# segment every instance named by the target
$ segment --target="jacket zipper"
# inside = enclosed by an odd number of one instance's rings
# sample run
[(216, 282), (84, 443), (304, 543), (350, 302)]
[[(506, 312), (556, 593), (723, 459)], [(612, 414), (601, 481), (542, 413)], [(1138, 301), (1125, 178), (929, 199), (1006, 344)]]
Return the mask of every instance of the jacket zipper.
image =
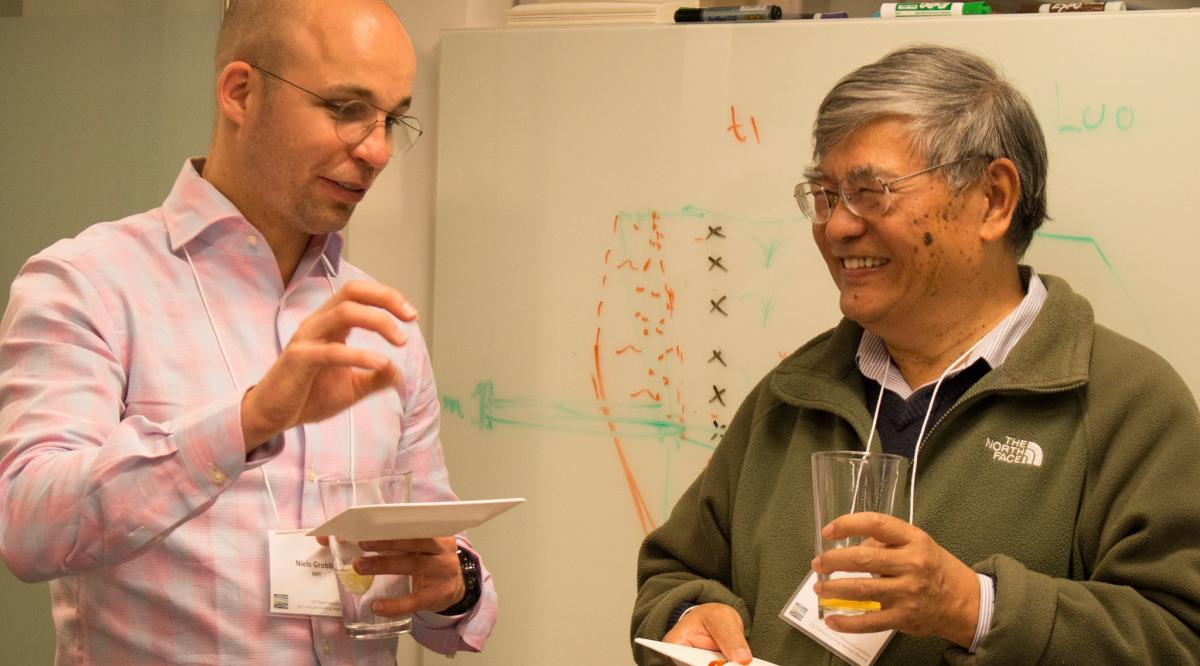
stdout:
[[(914, 454), (914, 461), (919, 460), (919, 455), (940, 425), (953, 414), (965, 409), (982, 397), (993, 394), (1004, 393), (1028, 393), (1042, 395), (1052, 395), (1072, 391), (1087, 383), (1083, 381), (1069, 385), (1050, 389), (1017, 388), (984, 390), (973, 394), (969, 392), (966, 396), (955, 403), (937, 420), (925, 435), (922, 441), (918, 442)], [(914, 465), (912, 476), (912, 483), (915, 489), (917, 478), (917, 470)]]

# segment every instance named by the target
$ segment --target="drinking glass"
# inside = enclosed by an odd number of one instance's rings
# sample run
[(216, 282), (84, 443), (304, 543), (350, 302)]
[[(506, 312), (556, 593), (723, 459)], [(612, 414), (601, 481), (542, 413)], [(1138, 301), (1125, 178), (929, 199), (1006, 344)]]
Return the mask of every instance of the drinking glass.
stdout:
[[(374, 575), (359, 574), (353, 568), (354, 559), (365, 554), (357, 542), (330, 536), (330, 543), (341, 602), (344, 627), (348, 637), (361, 639), (391, 637), (411, 632), (411, 616), (388, 617), (376, 615), (371, 608), (372, 602), (378, 599), (396, 598), (411, 593), (411, 577), (407, 575), (378, 574)], [(387, 470), (379, 472), (326, 476), (317, 480), (324, 513), (327, 520), (351, 507), (364, 505), (404, 503), (411, 500), (411, 471)]]
[[(877, 512), (904, 518), (903, 494), (906, 484), (909, 461), (905, 457), (891, 454), (850, 451), (825, 451), (812, 454), (812, 465), (816, 536), (816, 551), (818, 555), (833, 549), (861, 545), (865, 537), (853, 537), (837, 540), (824, 539), (821, 534), (823, 528), (838, 517), (855, 512)], [(880, 602), (826, 598), (818, 598), (818, 609), (820, 619), (830, 615), (856, 615), (881, 609)], [(845, 578), (870, 577), (869, 573), (855, 572), (835, 572), (817, 576), (821, 582)]]

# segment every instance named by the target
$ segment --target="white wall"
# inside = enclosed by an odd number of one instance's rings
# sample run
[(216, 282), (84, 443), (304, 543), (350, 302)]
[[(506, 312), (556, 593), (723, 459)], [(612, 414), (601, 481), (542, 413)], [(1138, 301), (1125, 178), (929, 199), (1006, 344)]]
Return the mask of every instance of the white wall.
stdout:
[(388, 0), (408, 29), (417, 54), (417, 76), (411, 113), (420, 119), (425, 133), (419, 142), (406, 154), (395, 159), (379, 177), (369, 196), (359, 205), (348, 231), (350, 260), (379, 280), (400, 289), (421, 312), (422, 328), (432, 347), (437, 343), (432, 327), (434, 204), (437, 145), (438, 139), (437, 102), (440, 38), (445, 29), (503, 26), (512, 0)]

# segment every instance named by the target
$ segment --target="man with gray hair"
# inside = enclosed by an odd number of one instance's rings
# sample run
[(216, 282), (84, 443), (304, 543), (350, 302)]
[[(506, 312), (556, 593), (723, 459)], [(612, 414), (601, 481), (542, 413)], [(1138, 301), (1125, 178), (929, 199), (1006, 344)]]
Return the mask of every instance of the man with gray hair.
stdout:
[[(0, 327), (0, 557), (25, 581), (50, 580), (59, 664), (395, 664), (396, 639), (351, 640), (343, 626), (332, 579), (312, 575), (332, 566), (306, 531), (324, 521), (317, 478), (350, 472), (411, 471), (414, 501), (454, 501), (439, 439), (439, 399), (415, 310), (396, 289), (377, 283), (343, 259), (343, 229), (379, 173), (421, 135), (409, 111), (416, 68), (413, 47), (398, 17), (383, 0), (236, 0), (227, 9), (218, 38), (215, 129), (207, 157), (187, 159), (161, 208), (95, 226), (34, 256), (22, 268)], [(481, 650), (495, 621), (497, 602), (490, 576), (465, 536), (371, 542), (350, 575), (412, 575), (412, 594), (371, 600), (372, 613), (391, 618), (409, 617), (415, 640), (443, 654)]]
[[(1186, 385), (1163, 358), (1094, 322), (1091, 307), (1063, 281), (1018, 263), (1045, 216), (1047, 158), (1044, 137), (1029, 104), (985, 59), (959, 49), (917, 45), (894, 52), (840, 80), (821, 103), (814, 129), (813, 164), (794, 194), (839, 291), (843, 321), (782, 361), (743, 403), (707, 468), (680, 499), (668, 521), (646, 538), (640, 554), (632, 636), (717, 650), (743, 665), (754, 655), (781, 664), (829, 663), (828, 644), (844, 659), (881, 664), (964, 663), (1195, 663), (1200, 657), (1200, 495), (1190, 490), (1200, 475), (1200, 413)], [(844, 516), (822, 527), (826, 539), (865, 538), (863, 545), (832, 549), (815, 558), (810, 455), (818, 451), (862, 451), (872, 438), (885, 451), (911, 459), (915, 482), (914, 522), (866, 511)], [(879, 610), (852, 616), (829, 616), (804, 634), (780, 617), (809, 573), (858, 572), (809, 586), (823, 598), (878, 602)], [(895, 630), (885, 646), (863, 642), (863, 635)], [(659, 663), (657, 656), (636, 647), (638, 663)]]

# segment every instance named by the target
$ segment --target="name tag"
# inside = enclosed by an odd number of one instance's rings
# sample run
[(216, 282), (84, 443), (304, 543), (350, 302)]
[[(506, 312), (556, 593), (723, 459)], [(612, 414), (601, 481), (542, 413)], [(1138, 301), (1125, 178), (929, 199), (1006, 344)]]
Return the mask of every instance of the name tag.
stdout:
[(315, 538), (306, 535), (307, 529), (275, 531), (269, 529), (270, 614), (341, 617), (341, 605), (334, 573), (334, 566), (331, 552), (317, 542)]
[(840, 658), (858, 666), (871, 666), (876, 660), (895, 633), (894, 630), (862, 634), (840, 633), (829, 628), (819, 617), (817, 596), (813, 588), (817, 580), (816, 573), (810, 572), (780, 614), (781, 619), (815, 640)]

